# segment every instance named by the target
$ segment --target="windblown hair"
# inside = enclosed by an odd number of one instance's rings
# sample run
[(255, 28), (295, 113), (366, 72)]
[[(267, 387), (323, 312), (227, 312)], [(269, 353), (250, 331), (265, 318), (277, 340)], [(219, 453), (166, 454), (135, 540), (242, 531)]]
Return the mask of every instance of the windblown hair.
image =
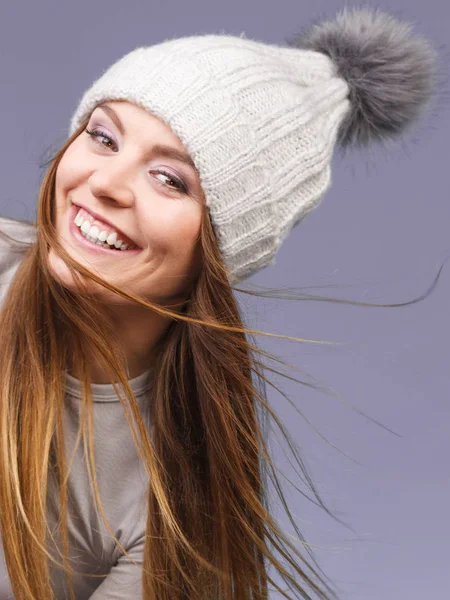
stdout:
[[(290, 598), (269, 575), (268, 567), (274, 567), (298, 598), (336, 598), (307, 544), (303, 553), (282, 533), (270, 512), (266, 486), (270, 477), (286, 508), (286, 503), (265, 440), (265, 426), (270, 415), (288, 440), (289, 435), (266, 400), (264, 366), (257, 356), (272, 357), (249, 341), (258, 333), (244, 327), (206, 209), (199, 238), (203, 265), (188, 302), (178, 311), (172, 311), (116, 288), (74, 261), (58, 242), (54, 225), (54, 192), (57, 167), (66, 149), (85, 127), (84, 123), (53, 157), (40, 189), (37, 219), (37, 239), (25, 253), (9, 289), (0, 314), (2, 349), (0, 356), (0, 526), (7, 569), (16, 600), (53, 600), (49, 560), (67, 573), (71, 600), (75, 600), (68, 554), (67, 467), (63, 448), (64, 376), (69, 357), (83, 386), (82, 417), (75, 447), (83, 440), (87, 470), (104, 523), (122, 552), (127, 555), (107, 521), (98, 490), (93, 445), (92, 396), (84, 349), (88, 345), (109, 375), (118, 394), (139, 453), (149, 477), (146, 537), (142, 570), (144, 600), (267, 600), (271, 583), (285, 598)], [(128, 381), (125, 357), (106, 306), (83, 287), (83, 276), (172, 320), (159, 344), (151, 402), (151, 427), (148, 431)], [(54, 539), (46, 521), (46, 500), (49, 478), (55, 478), (60, 495), (62, 549), (54, 545), (62, 562), (50, 553), (46, 537)], [(78, 283), (78, 294), (64, 288), (51, 275), (47, 258), (50, 246), (66, 262)], [(326, 509), (310, 479), (306, 479), (319, 503)], [(304, 469), (300, 456), (289, 443), (298, 465)], [(296, 523), (287, 509), (299, 540), (303, 540)], [(278, 553), (293, 571), (293, 575), (283, 566)]]

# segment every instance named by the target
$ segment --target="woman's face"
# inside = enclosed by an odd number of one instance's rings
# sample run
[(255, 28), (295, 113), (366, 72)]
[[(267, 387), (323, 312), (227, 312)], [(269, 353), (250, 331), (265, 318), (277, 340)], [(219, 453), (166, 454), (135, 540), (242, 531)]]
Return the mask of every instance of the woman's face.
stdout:
[[(166, 303), (184, 299), (191, 279), (198, 272), (200, 265), (198, 244), (204, 201), (198, 174), (182, 143), (169, 127), (145, 110), (130, 102), (106, 102), (93, 111), (86, 130), (76, 138), (63, 155), (56, 174), (55, 200), (56, 228), (60, 243), (74, 259), (112, 284), (157, 302)], [(68, 267), (54, 252), (50, 251), (50, 264), (54, 277), (66, 287), (76, 289)], [(94, 282), (88, 281), (89, 289), (114, 303), (123, 303), (127, 301), (103, 288)], [(82, 234), (83, 230), (91, 237), (91, 242)], [(116, 249), (122, 239), (121, 249)]]

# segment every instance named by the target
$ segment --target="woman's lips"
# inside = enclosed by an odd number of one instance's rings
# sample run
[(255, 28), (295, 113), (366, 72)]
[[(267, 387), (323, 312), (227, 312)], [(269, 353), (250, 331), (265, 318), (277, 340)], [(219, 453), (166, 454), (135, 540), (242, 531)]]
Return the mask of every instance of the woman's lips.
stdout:
[(136, 248), (132, 250), (111, 250), (93, 242), (84, 237), (79, 228), (74, 222), (74, 220), (80, 208), (74, 204), (69, 212), (69, 229), (72, 235), (77, 241), (81, 245), (85, 248), (93, 252), (104, 255), (108, 254), (109, 255), (113, 254), (127, 256), (135, 255), (141, 251), (141, 248)]
[(118, 239), (122, 239), (124, 243), (130, 246), (135, 247), (140, 247), (136, 243), (117, 227), (113, 224), (104, 218), (100, 215), (82, 206), (76, 205), (79, 210), (83, 210), (83, 212), (87, 214), (85, 215), (90, 217), (91, 224), (95, 224), (101, 229), (113, 229), (117, 233)]

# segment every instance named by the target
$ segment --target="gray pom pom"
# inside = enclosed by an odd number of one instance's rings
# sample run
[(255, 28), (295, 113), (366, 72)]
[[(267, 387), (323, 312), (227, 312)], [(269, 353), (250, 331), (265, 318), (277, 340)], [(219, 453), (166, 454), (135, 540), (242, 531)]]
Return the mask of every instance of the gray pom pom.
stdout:
[(376, 9), (364, 8), (345, 9), (332, 20), (320, 22), (289, 41), (289, 45), (304, 49), (311, 49), (328, 55), (336, 65), (338, 74), (348, 82), (350, 89), (351, 110), (340, 128), (338, 141), (343, 147), (353, 144), (358, 146), (394, 137), (416, 121), (430, 99), (434, 88), (436, 53), (425, 39), (412, 34), (410, 25)]

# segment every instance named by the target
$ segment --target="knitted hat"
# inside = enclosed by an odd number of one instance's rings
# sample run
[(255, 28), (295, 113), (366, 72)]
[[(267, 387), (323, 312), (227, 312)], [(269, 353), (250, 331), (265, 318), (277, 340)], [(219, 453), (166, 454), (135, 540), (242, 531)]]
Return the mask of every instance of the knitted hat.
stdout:
[(425, 40), (411, 33), (411, 26), (381, 11), (364, 8), (343, 10), (332, 20), (313, 25), (283, 47), (226, 35), (202, 35), (170, 40), (153, 46), (137, 48), (120, 59), (103, 73), (84, 94), (71, 120), (70, 136), (99, 104), (108, 100), (127, 100), (147, 110), (167, 124), (183, 143), (197, 168), (214, 230), (230, 278), (240, 281), (274, 261), (274, 256), (291, 229), (319, 204), (331, 181), (331, 160), (335, 144), (357, 146), (389, 138), (404, 131), (416, 120), (431, 97), (435, 72), (435, 52)]

